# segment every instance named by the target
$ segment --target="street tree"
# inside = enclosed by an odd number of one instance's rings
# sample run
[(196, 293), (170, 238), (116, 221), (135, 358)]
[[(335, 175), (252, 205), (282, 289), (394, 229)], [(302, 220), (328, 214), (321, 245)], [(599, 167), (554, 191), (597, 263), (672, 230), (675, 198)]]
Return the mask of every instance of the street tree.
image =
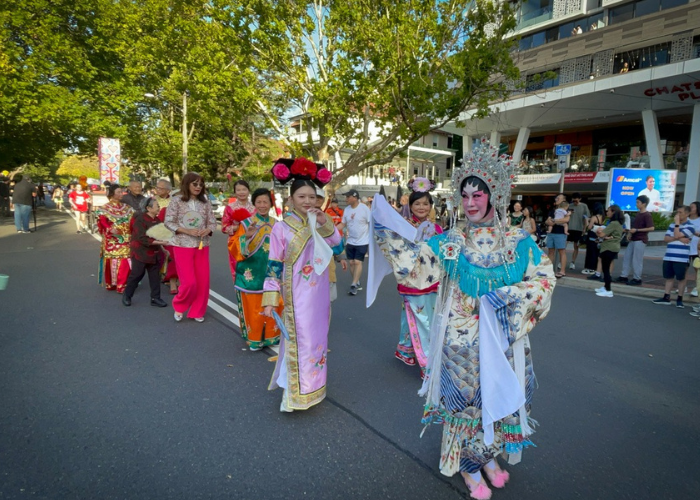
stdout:
[(258, 106), (273, 128), (294, 147), (279, 116), (295, 112), (302, 116), (307, 134), (299, 147), (316, 160), (325, 161), (336, 151), (349, 152), (349, 156), (335, 174), (336, 185), (369, 166), (386, 164), (421, 137), (455, 119), (467, 108), (476, 108), (478, 117), (488, 114), (488, 104), (507, 96), (506, 80), (517, 80), (518, 72), (509, 52), (513, 44), (504, 37), (515, 28), (515, 21), (509, 3), (484, 0), (352, 0), (314, 0), (310, 2), (248, 0), (246, 8), (232, 14), (239, 27), (240, 37), (256, 56), (259, 94)]

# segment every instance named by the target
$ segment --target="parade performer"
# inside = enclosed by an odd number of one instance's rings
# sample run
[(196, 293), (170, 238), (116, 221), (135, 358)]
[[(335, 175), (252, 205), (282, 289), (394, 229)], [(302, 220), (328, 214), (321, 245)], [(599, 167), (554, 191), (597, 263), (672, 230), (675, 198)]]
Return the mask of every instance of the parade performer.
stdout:
[(96, 210), (98, 230), (102, 237), (98, 283), (102, 285), (108, 290), (115, 290), (119, 293), (124, 293), (130, 271), (130, 241), (131, 237), (130, 224), (134, 211), (131, 207), (121, 202), (123, 194), (123, 188), (116, 184), (108, 186), (107, 193), (108, 202)]
[(279, 355), (269, 389), (284, 388), (280, 411), (305, 410), (321, 402), (326, 396), (327, 364), (327, 347), (330, 316), (330, 285), (328, 273), (328, 266), (333, 254), (331, 247), (340, 243), (340, 235), (331, 218), (315, 207), (316, 189), (330, 182), (332, 175), (327, 169), (305, 158), (298, 158), (294, 160), (282, 159), (278, 160), (272, 170), (273, 176), (283, 184), (291, 181), (291, 194), (292, 212), (272, 228), (269, 259), (263, 299), (264, 315), (273, 318), (273, 308), (278, 307), (282, 297), (284, 305), (282, 317), (284, 329), (287, 333), (281, 341)]
[(468, 223), (464, 230), (457, 228), (454, 220), (449, 232), (433, 237), (425, 243), (416, 243), (416, 229), (400, 218), (382, 197), (375, 197), (373, 234), (376, 242), (390, 267), (374, 266), (368, 287), (368, 304), (376, 293), (377, 277), (392, 271), (400, 284), (422, 290), (440, 280), (434, 316), (431, 320), (431, 333), (427, 375), (419, 394), (427, 397), (423, 422), (443, 424), (440, 471), (449, 477), (460, 471), (473, 499), (490, 499), (491, 493), (481, 474), (482, 469), (494, 488), (504, 487), (510, 476), (497, 464), (496, 456), (507, 454), (510, 465), (520, 461), (523, 448), (532, 445), (530, 438), (535, 423), (529, 416), (535, 381), (528, 335), (536, 324), (548, 313), (555, 280), (551, 263), (525, 231), (521, 229), (508, 230), (506, 214), (512, 184), (516, 176), (516, 167), (511, 158), (501, 155), (483, 140), (453, 173), (452, 184), (457, 190), (452, 197), (456, 204), (461, 200)]
[[(174, 256), (173, 247), (170, 245), (164, 245), (163, 248), (165, 256), (161, 273), (163, 282), (168, 283), (171, 295), (177, 295), (177, 271)], [(170, 193), (172, 188), (170, 181), (166, 179), (158, 179), (155, 189), (156, 193), (155, 199), (157, 200), (160, 210), (157, 219), (164, 224), (166, 211), (171, 199)]]
[(250, 188), (248, 183), (244, 180), (239, 180), (234, 183), (235, 200), (225, 207), (222, 219), (222, 232), (229, 236), (228, 246), (229, 248), (229, 262), (232, 276), (235, 284), (236, 276), (235, 271), (239, 255), (231, 253), (232, 239), (238, 229), (241, 222), (254, 214), (255, 208), (249, 200)]
[[(252, 201), (256, 213), (242, 222), (237, 231), (229, 241), (229, 251), (237, 256), (235, 283), (236, 294), (239, 308), (239, 316), (241, 332), (251, 351), (258, 351), (264, 347), (278, 344), (280, 333), (274, 319), (262, 315), (263, 284), (266, 276), (270, 244), (270, 234), (276, 220), (269, 215), (274, 202), (271, 193), (267, 188), (256, 189), (252, 196)], [(281, 303), (276, 309), (278, 314), (282, 313)]]
[(216, 228), (216, 221), (211, 204), (207, 196), (204, 180), (198, 173), (188, 172), (182, 179), (180, 196), (173, 197), (166, 210), (164, 225), (176, 234), (171, 240), (180, 284), (177, 294), (173, 299), (174, 319), (178, 322), (182, 320), (184, 313), (188, 312), (188, 317), (198, 322), (203, 322), (208, 303), (210, 276), (209, 246), (211, 236)]
[[(403, 300), (399, 341), (395, 353), (395, 357), (409, 366), (415, 366), (417, 360), (423, 375), (427, 364), (430, 326), (429, 322), (433, 315), (439, 282), (435, 281), (426, 288), (420, 289), (398, 283), (397, 288)], [(410, 181), (408, 186), (411, 191), (408, 204), (411, 212), (410, 223), (417, 228), (417, 242), (427, 241), (435, 235), (443, 232), (442, 228), (428, 219), (429, 215), (434, 203), (430, 192), (435, 186), (434, 182), (426, 178), (418, 177)]]

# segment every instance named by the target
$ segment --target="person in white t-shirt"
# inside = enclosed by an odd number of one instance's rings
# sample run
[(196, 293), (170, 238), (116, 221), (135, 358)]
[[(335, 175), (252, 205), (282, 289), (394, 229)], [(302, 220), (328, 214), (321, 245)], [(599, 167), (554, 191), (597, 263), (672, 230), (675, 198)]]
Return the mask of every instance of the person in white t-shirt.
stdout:
[(349, 263), (352, 276), (352, 283), (349, 291), (349, 295), (356, 295), (358, 290), (362, 290), (360, 284), (360, 280), (364, 258), (368, 251), (369, 241), (369, 224), (371, 215), (370, 210), (366, 205), (360, 203), (360, 197), (357, 190), (351, 189), (345, 193), (346, 199), (348, 205), (343, 214), (342, 223), (337, 226), (340, 231), (347, 227), (346, 257)]
[(655, 178), (650, 174), (646, 179), (646, 188), (640, 191), (636, 196), (641, 196), (643, 195), (648, 197), (650, 201), (649, 200), (648, 210), (651, 212), (658, 212), (662, 210), (664, 205), (661, 200), (660, 193), (658, 190), (654, 189), (655, 183)]

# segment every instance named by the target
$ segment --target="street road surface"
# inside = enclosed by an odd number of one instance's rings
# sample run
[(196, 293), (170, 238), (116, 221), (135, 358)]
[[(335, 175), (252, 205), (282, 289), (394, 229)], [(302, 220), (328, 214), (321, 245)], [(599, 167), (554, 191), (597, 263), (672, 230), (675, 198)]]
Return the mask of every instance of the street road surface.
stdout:
[[(466, 498), (468, 491), (459, 477), (447, 478), (439, 474), (440, 426), (431, 426), (420, 439), (422, 399), (415, 395), (420, 385), (419, 370), (392, 358), (398, 336), (400, 305), (393, 278), (386, 277), (374, 307), (364, 309), (365, 292), (348, 297), (349, 275), (339, 270), (339, 299), (333, 305), (330, 339), (328, 399), (307, 412), (279, 413), (281, 391), (266, 391), (273, 366), (268, 360), (273, 351), (249, 352), (239, 334), (224, 236), (217, 233), (212, 245), (212, 299), (205, 323), (174, 322), (171, 308), (149, 307), (147, 282), (138, 289), (131, 308), (122, 307), (119, 296), (96, 285), (99, 243), (89, 235), (76, 235), (74, 222), (64, 214), (40, 210), (38, 232), (17, 235), (9, 218), (0, 224), (0, 273), (10, 274), (9, 288), (0, 295), (0, 499), (411, 499), (430, 500)], [(692, 499), (700, 492), (698, 448), (700, 322), (684, 311), (632, 298), (602, 299), (587, 291), (557, 287), (550, 315), (531, 334), (538, 384), (532, 415), (540, 424), (533, 439), (538, 448), (526, 450), (522, 464), (509, 468), (512, 479), (504, 490), (494, 490), (493, 500), (592, 499)], [(171, 300), (164, 285), (163, 299)]]

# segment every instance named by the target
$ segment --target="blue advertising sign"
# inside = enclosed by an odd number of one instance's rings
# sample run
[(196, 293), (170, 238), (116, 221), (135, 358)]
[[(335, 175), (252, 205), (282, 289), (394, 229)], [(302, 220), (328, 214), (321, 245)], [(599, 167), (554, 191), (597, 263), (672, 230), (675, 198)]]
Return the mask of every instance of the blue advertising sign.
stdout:
[(636, 198), (641, 195), (647, 196), (650, 200), (647, 209), (651, 212), (669, 212), (673, 211), (676, 190), (677, 176), (677, 170), (661, 170), (617, 168), (611, 170), (611, 175), (608, 190), (608, 205), (618, 205), (623, 211), (637, 212), (636, 203)]
[(559, 144), (555, 145), (555, 155), (557, 156), (570, 155), (571, 153), (571, 145), (569, 144)]

